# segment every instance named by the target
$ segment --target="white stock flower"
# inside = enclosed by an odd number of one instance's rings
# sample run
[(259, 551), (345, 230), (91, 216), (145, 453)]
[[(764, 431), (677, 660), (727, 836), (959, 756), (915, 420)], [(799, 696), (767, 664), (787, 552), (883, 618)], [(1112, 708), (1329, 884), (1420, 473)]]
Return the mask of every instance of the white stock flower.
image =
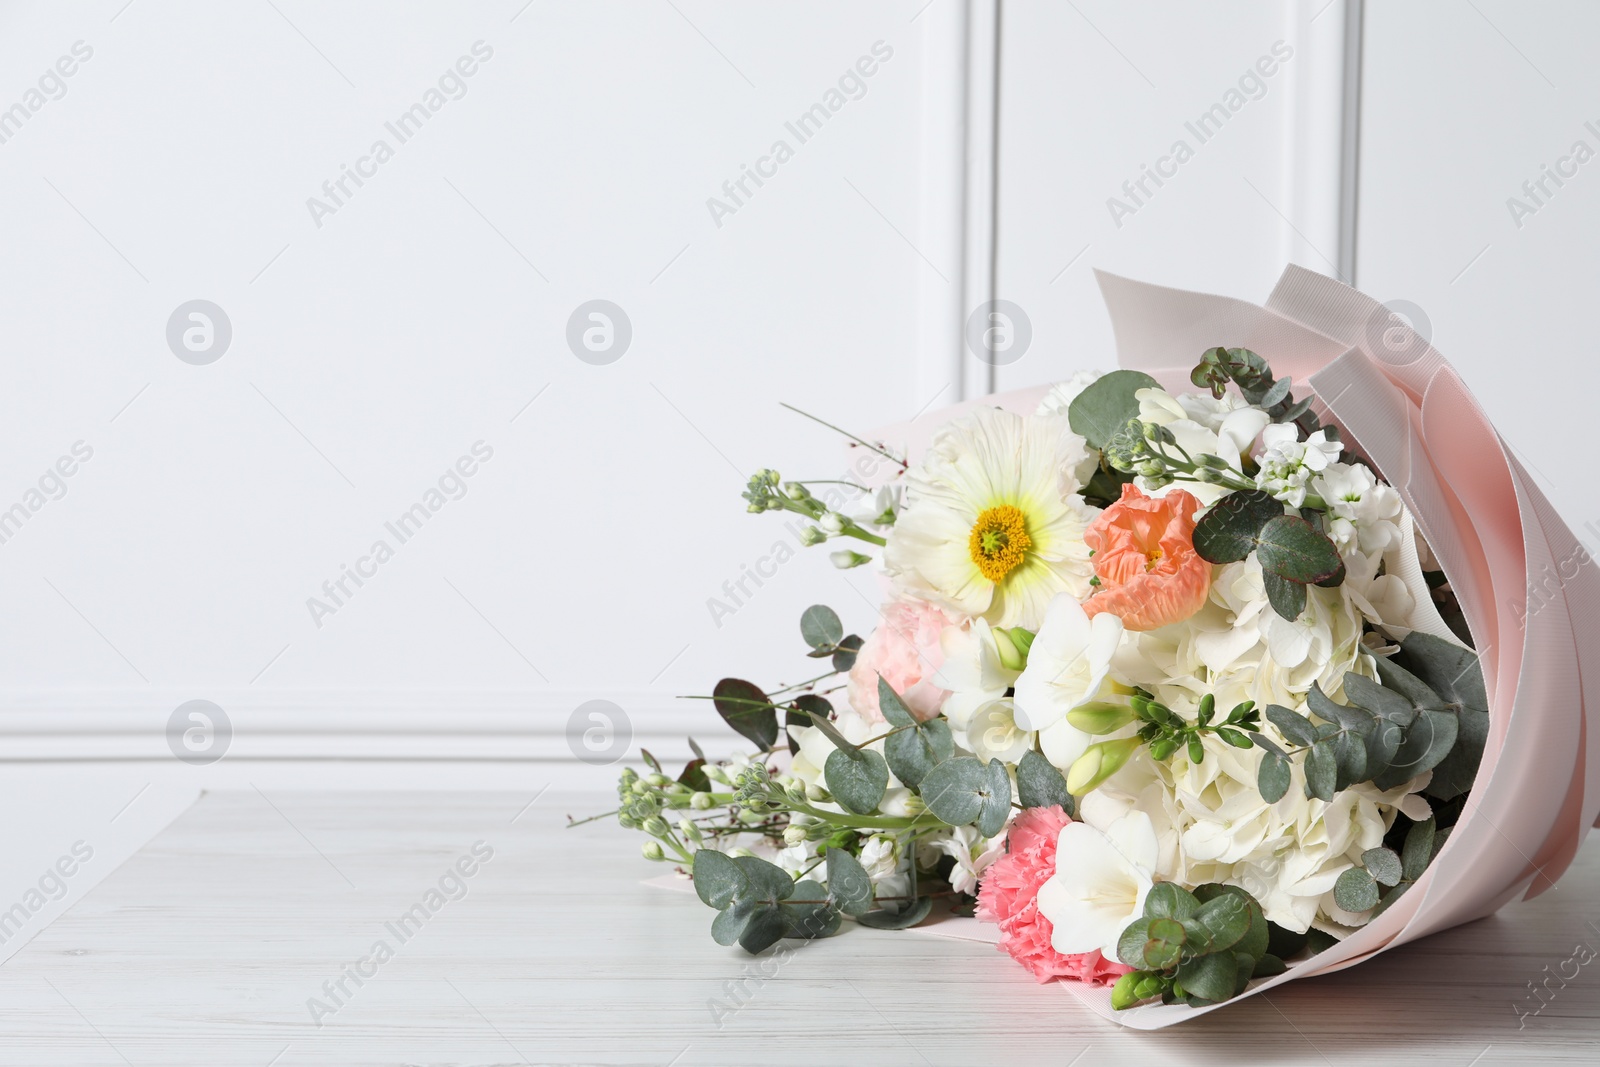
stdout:
[(1088, 455), (1084, 441), (1061, 416), (1021, 416), (995, 408), (981, 407), (939, 429), (923, 461), (907, 475), (907, 504), (886, 536), (884, 567), (900, 593), (935, 603), (955, 614), (984, 618), (997, 625), (1036, 628), (1052, 595), (1063, 592), (1087, 596), (1093, 571), (1083, 534), (1096, 511), (1082, 500), (1077, 471)]
[(1333, 463), (1310, 481), (1311, 489), (1326, 502), (1332, 520), (1329, 525), (1329, 536), (1342, 551), (1353, 546), (1370, 555), (1379, 555), (1399, 546), (1400, 532), (1398, 522), (1403, 505), (1398, 492), (1380, 481), (1366, 465)]
[(1038, 912), (1052, 922), (1052, 947), (1064, 954), (1078, 954), (1098, 950), (1109, 960), (1118, 960), (1117, 943), (1124, 928), (1143, 914), (1145, 898), (1153, 886), (1158, 844), (1150, 816), (1132, 810), (1101, 830), (1081, 821), (1064, 826), (1058, 839), (1055, 873), (1042, 885), (1037, 895)]
[(1006, 836), (1004, 832), (992, 838), (984, 839), (973, 826), (955, 827), (946, 834), (937, 834), (923, 843), (933, 851), (954, 858), (955, 864), (948, 877), (952, 889), (958, 893), (976, 894), (979, 879), (990, 864), (1005, 854)]
[(1311, 479), (1339, 458), (1341, 447), (1339, 442), (1328, 439), (1325, 429), (1318, 429), (1303, 442), (1299, 440), (1299, 429), (1292, 423), (1268, 425), (1261, 433), (1264, 450), (1259, 459), (1260, 466), (1256, 479), (1259, 488), (1297, 508), (1303, 506)]
[(1063, 593), (1052, 602), (1030, 650), (1027, 667), (1015, 684), (1015, 721), (1022, 729), (1039, 733), (1044, 754), (1056, 766), (1065, 770), (1083, 753), (1093, 738), (1066, 721), (1067, 712), (1082, 704), (1101, 698), (1107, 684), (1112, 659), (1125, 633), (1120, 617), (1105, 611), (1090, 619), (1077, 599)]

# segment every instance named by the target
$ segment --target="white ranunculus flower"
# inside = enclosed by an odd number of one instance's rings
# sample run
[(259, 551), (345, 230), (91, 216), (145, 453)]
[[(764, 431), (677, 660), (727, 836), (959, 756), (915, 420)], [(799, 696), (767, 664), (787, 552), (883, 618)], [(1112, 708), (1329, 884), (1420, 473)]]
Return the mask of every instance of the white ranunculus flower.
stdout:
[(1124, 635), (1122, 620), (1108, 611), (1089, 618), (1079, 601), (1064, 593), (1053, 600), (1030, 650), (1027, 666), (1015, 686), (1015, 720), (1022, 729), (1040, 733), (1045, 755), (1059, 768), (1069, 768), (1093, 739), (1066, 721), (1066, 713), (1080, 705), (1101, 698), (1109, 679), (1112, 658)]
[(1330, 515), (1329, 536), (1342, 551), (1355, 546), (1368, 555), (1380, 555), (1398, 546), (1400, 537), (1398, 521), (1403, 505), (1398, 492), (1380, 481), (1367, 466), (1356, 464), (1331, 463), (1309, 485), (1327, 503)]
[(958, 615), (984, 618), (996, 625), (1037, 628), (1052, 597), (1061, 592), (1086, 597), (1094, 570), (1082, 535), (1097, 511), (1082, 500), (1077, 472), (1089, 454), (1084, 441), (1061, 416), (1022, 416), (985, 406), (939, 429), (923, 461), (906, 476), (907, 504), (887, 536), (884, 567), (900, 593), (932, 602)]
[(1017, 764), (1032, 746), (1035, 733), (1017, 724), (1014, 701), (1007, 697), (985, 703), (971, 717), (962, 735), (964, 747), (985, 763), (992, 759), (998, 759), (1009, 765)]
[(1109, 960), (1117, 960), (1117, 942), (1126, 926), (1142, 916), (1145, 899), (1152, 887), (1159, 847), (1151, 819), (1143, 812), (1131, 811), (1102, 830), (1080, 821), (1064, 826), (1058, 839), (1055, 873), (1041, 886), (1036, 899), (1038, 912), (1052, 922), (1052, 947), (1064, 954), (1078, 954), (1098, 950)]
[(956, 730), (965, 729), (974, 712), (985, 704), (1002, 697), (1015, 682), (1020, 673), (1005, 666), (997, 641), (1007, 639), (996, 636), (986, 620), (978, 617), (963, 625), (946, 627), (939, 636), (943, 661), (938, 673), (939, 685), (951, 693), (940, 709)]

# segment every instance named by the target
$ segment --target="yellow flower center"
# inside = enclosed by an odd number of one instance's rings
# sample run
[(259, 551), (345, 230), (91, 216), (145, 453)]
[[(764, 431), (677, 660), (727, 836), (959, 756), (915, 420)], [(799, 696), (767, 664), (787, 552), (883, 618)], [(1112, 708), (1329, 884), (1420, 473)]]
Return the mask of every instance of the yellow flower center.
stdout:
[(984, 577), (997, 584), (1022, 563), (1033, 543), (1026, 530), (1026, 517), (1022, 511), (1010, 504), (987, 508), (979, 514), (969, 536), (969, 555)]

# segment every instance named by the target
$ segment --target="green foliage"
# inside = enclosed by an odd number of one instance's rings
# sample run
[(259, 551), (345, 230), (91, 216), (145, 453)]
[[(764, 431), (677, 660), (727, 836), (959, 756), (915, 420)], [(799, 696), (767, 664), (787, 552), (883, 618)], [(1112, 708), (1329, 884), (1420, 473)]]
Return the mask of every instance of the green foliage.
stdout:
[(1225, 495), (1197, 522), (1193, 534), (1193, 542), (1197, 552), (1206, 561), (1217, 564), (1236, 562), (1245, 559), (1256, 546), (1257, 536), (1269, 520), (1285, 515), (1285, 505), (1266, 492), (1259, 490), (1245, 490)]
[(874, 890), (869, 876), (856, 857), (842, 848), (828, 848), (826, 855), (826, 863), (829, 901), (843, 913), (856, 917), (866, 914), (873, 904)]
[[(785, 727), (794, 726), (814, 726), (818, 720), (830, 721), (834, 708), (826, 698), (814, 693), (807, 693), (794, 698), (785, 716)], [(786, 728), (786, 734), (791, 755), (796, 754), (799, 748), (798, 743)]]
[(829, 790), (842, 807), (857, 815), (869, 815), (875, 812), (887, 789), (889, 777), (889, 769), (882, 755), (868, 748), (837, 748), (829, 754), (824, 764), (824, 776)]
[(1265, 589), (1275, 611), (1287, 620), (1297, 619), (1306, 606), (1306, 585), (1336, 585), (1343, 581), (1343, 564), (1334, 545), (1321, 531), (1301, 517), (1286, 514), (1283, 503), (1261, 490), (1243, 490), (1226, 495), (1197, 522), (1193, 537), (1197, 553), (1209, 562), (1223, 564), (1243, 560), (1254, 550), (1263, 569)]
[(907, 906), (898, 910), (886, 909), (870, 912), (860, 917), (858, 921), (861, 925), (873, 928), (894, 930), (908, 928), (921, 922), (930, 914), (933, 904), (932, 897), (922, 896), (913, 901)]
[[(1234, 747), (1245, 749), (1252, 747), (1249, 732), (1259, 728), (1259, 712), (1253, 701), (1245, 701), (1235, 706), (1221, 722), (1215, 721), (1215, 698), (1211, 693), (1201, 696), (1194, 720), (1188, 720), (1165, 705), (1155, 700), (1145, 690), (1139, 690), (1128, 700), (1133, 719), (1142, 723), (1137, 738), (1149, 746), (1150, 757), (1162, 762), (1182, 749), (1193, 763), (1204, 762), (1204, 748), (1200, 737), (1213, 732)], [(1076, 719), (1069, 712), (1069, 720), (1082, 729), (1100, 717), (1092, 705), (1089, 713)], [(1075, 781), (1077, 764), (1068, 776), (1069, 781)], [(1111, 726), (1114, 720), (1107, 719), (1103, 726)], [(1119, 729), (1126, 723), (1119, 723), (1112, 728)]]
[(726, 678), (719, 681), (713, 689), (713, 706), (730, 727), (763, 749), (772, 747), (778, 739), (778, 728), (775, 708), (765, 692), (750, 682), (733, 678)]
[(1210, 1004), (1239, 995), (1257, 972), (1272, 973), (1283, 967), (1281, 958), (1268, 953), (1272, 931), (1258, 902), (1245, 889), (1210, 882), (1191, 893), (1172, 883), (1160, 883), (1147, 894), (1143, 915), (1124, 930), (1118, 940), (1118, 958), (1136, 970), (1120, 978), (1112, 992), (1112, 1007), (1121, 1010), (1160, 996), (1166, 1003)]
[(1426, 793), (1441, 800), (1448, 800), (1464, 794), (1471, 788), (1481, 761), (1489, 727), (1488, 705), (1482, 672), (1476, 652), (1417, 630), (1401, 641), (1401, 651), (1392, 662), (1379, 667), (1381, 675), (1386, 667), (1390, 673), (1404, 669), (1431, 690), (1457, 721), (1456, 742), (1446, 756), (1437, 763)]
[(1139, 404), (1134, 395), (1138, 389), (1159, 388), (1159, 383), (1146, 373), (1129, 370), (1115, 370), (1103, 375), (1088, 386), (1073, 400), (1068, 409), (1068, 418), (1073, 431), (1083, 437), (1091, 448), (1102, 450), (1111, 437), (1139, 414)]
[(800, 625), (802, 637), (814, 651), (826, 649), (830, 653), (844, 637), (843, 626), (837, 614), (830, 608), (824, 605), (814, 605), (807, 608), (802, 615)]
[(1216, 347), (1205, 351), (1191, 374), (1191, 382), (1199, 387), (1210, 389), (1215, 397), (1221, 399), (1229, 382), (1235, 383), (1248, 401), (1263, 408), (1276, 423), (1294, 422), (1307, 435), (1318, 429), (1318, 421), (1310, 412), (1310, 397), (1296, 401), (1292, 393), (1292, 379), (1275, 380), (1266, 360), (1248, 349)]
[(1026, 753), (1018, 764), (1016, 773), (1019, 803), (1025, 808), (1060, 805), (1070, 817), (1076, 817), (1076, 805), (1074, 799), (1067, 790), (1065, 777), (1040, 753), (1031, 750)]
[[(753, 856), (730, 857), (715, 850), (701, 849), (694, 854), (694, 886), (702, 901), (719, 912), (711, 927), (714, 939), (722, 946), (738, 944), (748, 952), (756, 955), (786, 936), (811, 937), (827, 936), (838, 930), (838, 912), (829, 905), (813, 903), (822, 897), (822, 887), (811, 881), (796, 883), (779, 867)], [(793, 896), (802, 903), (785, 903)]]
[(987, 766), (974, 756), (961, 756), (944, 761), (932, 769), (923, 781), (921, 789), (922, 799), (934, 816), (951, 825), (976, 824), (979, 832), (986, 837), (996, 836), (1003, 828), (1010, 812), (1011, 792), (1009, 776), (1004, 765), (997, 759), (990, 760)]
[(880, 706), (886, 721), (896, 729), (887, 736), (884, 749), (888, 767), (907, 787), (918, 788), (932, 768), (953, 757), (955, 748), (953, 736), (947, 722), (938, 717), (920, 723), (888, 683), (880, 677), (878, 681)]

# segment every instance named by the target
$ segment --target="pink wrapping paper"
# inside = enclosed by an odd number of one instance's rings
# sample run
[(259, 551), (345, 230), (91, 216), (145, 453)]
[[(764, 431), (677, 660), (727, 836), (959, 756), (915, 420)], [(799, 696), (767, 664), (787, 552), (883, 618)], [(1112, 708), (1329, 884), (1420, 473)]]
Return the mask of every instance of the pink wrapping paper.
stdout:
[[(1324, 420), (1337, 423), (1402, 496), (1459, 598), (1483, 664), (1492, 724), (1482, 763), (1461, 820), (1423, 878), (1388, 910), (1344, 941), (1281, 975), (1252, 984), (1245, 997), (1291, 980), (1341, 969), (1391, 947), (1492, 913), (1508, 902), (1545, 892), (1565, 870), (1600, 809), (1600, 730), (1590, 728), (1588, 708), (1600, 706), (1600, 587), (1586, 552), (1502, 440), (1445, 358), (1371, 298), (1316, 273), (1290, 265), (1263, 307), (1230, 298), (1164, 288), (1102, 273), (1098, 275), (1114, 328), (1120, 367), (1145, 371), (1172, 389), (1193, 389), (1187, 374), (1205, 348), (1246, 347), (1266, 357), (1279, 377), (1293, 376), (1299, 394), (1309, 385)], [(925, 448), (936, 426), (982, 403), (1031, 414), (1047, 389), (1039, 387), (969, 402), (881, 432), (880, 438), (905, 444), (913, 457)], [(1234, 1002), (1199, 1008), (1154, 1005), (1112, 1013), (1107, 990), (1062, 983), (1097, 1012), (1135, 1029), (1160, 1029)], [(929, 926), (928, 935), (994, 941), (973, 921)], [(1530, 612), (1530, 578), (1560, 575), (1559, 589), (1542, 589)]]

